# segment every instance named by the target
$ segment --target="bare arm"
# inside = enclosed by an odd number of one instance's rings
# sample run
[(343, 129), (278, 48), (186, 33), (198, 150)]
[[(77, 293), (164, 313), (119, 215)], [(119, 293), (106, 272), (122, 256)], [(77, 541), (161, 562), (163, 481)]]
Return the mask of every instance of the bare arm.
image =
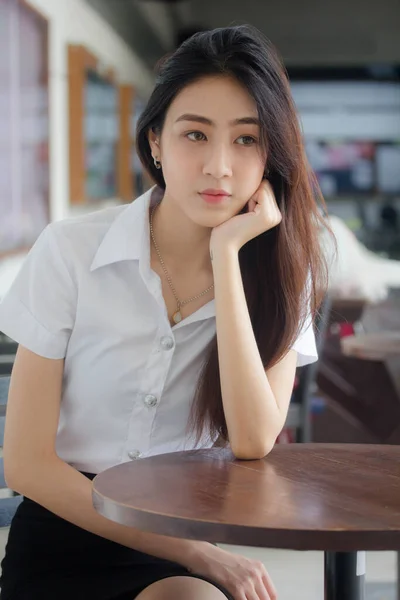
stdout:
[(59, 416), (64, 361), (43, 358), (19, 346), (12, 376), (7, 412), (4, 447), (4, 461), (6, 481), (9, 487), (33, 500), (68, 521), (84, 529), (125, 546), (162, 558), (176, 562), (190, 568), (213, 547), (208, 543), (183, 540), (146, 533), (112, 522), (98, 514), (92, 506), (92, 485), (90, 480), (60, 459), (56, 454), (55, 445)]
[(260, 459), (269, 453), (285, 423), (295, 376), (297, 353), (292, 350), (276, 365), (266, 372), (263, 365), (254, 335), (243, 287), (238, 255), (237, 251), (225, 245), (213, 249), (213, 268), (215, 287), (216, 320), (219, 364), (223, 404), (231, 448), (236, 457), (240, 459)]

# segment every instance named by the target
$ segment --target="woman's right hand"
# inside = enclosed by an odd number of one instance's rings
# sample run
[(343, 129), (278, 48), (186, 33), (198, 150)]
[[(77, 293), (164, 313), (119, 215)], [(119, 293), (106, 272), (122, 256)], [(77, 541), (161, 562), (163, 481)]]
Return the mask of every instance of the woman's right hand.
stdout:
[(234, 600), (277, 600), (277, 592), (265, 567), (260, 561), (249, 559), (241, 555), (234, 554), (215, 546), (207, 544), (205, 550), (197, 554), (189, 566), (189, 570), (195, 575), (199, 575), (204, 577), (219, 584), (233, 596)]

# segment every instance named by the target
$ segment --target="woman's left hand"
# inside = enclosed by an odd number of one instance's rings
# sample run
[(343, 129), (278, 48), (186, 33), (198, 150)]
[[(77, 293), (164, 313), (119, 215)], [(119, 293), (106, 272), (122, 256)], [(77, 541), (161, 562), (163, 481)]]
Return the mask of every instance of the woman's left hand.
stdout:
[(271, 184), (267, 180), (263, 180), (259, 187), (248, 203), (248, 212), (234, 216), (212, 230), (210, 242), (210, 248), (211, 252), (217, 246), (228, 244), (231, 247), (239, 251), (242, 246), (252, 239), (278, 225), (282, 221), (282, 216), (277, 204)]

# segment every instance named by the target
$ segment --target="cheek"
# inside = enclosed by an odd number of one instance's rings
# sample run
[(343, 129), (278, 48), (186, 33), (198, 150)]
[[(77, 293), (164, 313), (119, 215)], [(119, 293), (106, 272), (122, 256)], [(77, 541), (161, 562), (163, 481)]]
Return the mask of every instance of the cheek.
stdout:
[(258, 154), (249, 151), (247, 155), (243, 154), (237, 158), (235, 174), (236, 175), (235, 179), (243, 185), (249, 188), (259, 185), (264, 175), (265, 164)]
[(187, 142), (185, 143), (181, 141), (171, 143), (168, 148), (164, 150), (163, 167), (165, 172), (165, 176), (175, 179), (187, 179), (194, 171), (198, 170), (199, 158)]

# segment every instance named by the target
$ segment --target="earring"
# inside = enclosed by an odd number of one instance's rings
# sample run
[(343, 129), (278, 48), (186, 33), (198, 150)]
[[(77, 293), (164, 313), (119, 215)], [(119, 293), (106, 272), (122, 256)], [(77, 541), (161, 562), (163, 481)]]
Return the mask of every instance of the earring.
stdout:
[(154, 158), (154, 164), (157, 169), (161, 169), (161, 163), (155, 156)]

